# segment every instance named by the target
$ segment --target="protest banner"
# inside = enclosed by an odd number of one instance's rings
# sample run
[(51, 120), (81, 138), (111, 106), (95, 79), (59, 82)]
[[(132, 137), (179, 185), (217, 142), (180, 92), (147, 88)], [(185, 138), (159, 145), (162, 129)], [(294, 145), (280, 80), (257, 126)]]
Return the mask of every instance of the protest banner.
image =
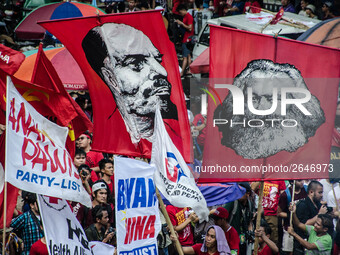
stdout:
[(151, 143), (153, 132), (155, 110), (158, 103), (161, 105), (161, 112), (168, 132), (174, 143), (186, 161), (190, 161), (191, 146), (190, 141), (191, 137), (186, 106), (178, 68), (178, 61), (174, 46), (170, 41), (164, 26), (160, 11), (146, 11), (120, 14), (113, 14), (101, 16), (42, 22), (40, 24), (58, 38), (67, 48), (79, 65), (88, 84), (94, 112), (93, 150), (116, 154), (147, 158), (151, 157)]
[(40, 213), (42, 219), (46, 241), (46, 244), (51, 255), (57, 254), (74, 255), (88, 255), (93, 254), (91, 248), (84, 231), (81, 225), (72, 212), (71, 209), (66, 200), (46, 196), (38, 195), (38, 202)]
[(115, 247), (105, 243), (97, 241), (89, 241), (90, 247), (94, 255), (113, 255), (115, 251)]
[(117, 245), (118, 255), (138, 254), (151, 255), (158, 255), (157, 242), (157, 236), (161, 229), (161, 225), (159, 213), (158, 202), (155, 191), (155, 187), (153, 179), (155, 168), (147, 163), (137, 160), (126, 158), (115, 157), (114, 161), (115, 171), (116, 221)]
[[(329, 178), (329, 172), (334, 171), (334, 166), (329, 162), (332, 136), (337, 99), (340, 73), (340, 50), (282, 38), (278, 38), (234, 29), (211, 26), (210, 67), (210, 86), (215, 90), (209, 90), (214, 98), (217, 94), (222, 99), (222, 103), (215, 105), (210, 95), (208, 100), (207, 129), (204, 146), (203, 165), (200, 169), (200, 182), (246, 181), (253, 180), (265, 180), (308, 179)], [(315, 55), (319, 61), (312, 61)]]
[(19, 93), (14, 86), (10, 78), (8, 76), (7, 85), (7, 104), (6, 137), (6, 162), (5, 180), (17, 187), (30, 192), (52, 196), (82, 203), (87, 206), (91, 206), (91, 200), (89, 194), (85, 191), (80, 178), (71, 158), (65, 148), (65, 144), (68, 131), (67, 127), (61, 127), (40, 115)]
[(196, 185), (195, 180), (183, 158), (180, 153), (172, 142), (166, 130), (159, 110), (157, 109), (155, 119), (155, 135), (152, 150), (151, 164), (155, 166), (156, 170), (154, 176), (156, 186), (166, 199), (173, 205), (180, 208), (187, 207), (191, 207), (195, 212), (201, 221), (207, 220), (209, 213), (206, 201), (201, 192)]

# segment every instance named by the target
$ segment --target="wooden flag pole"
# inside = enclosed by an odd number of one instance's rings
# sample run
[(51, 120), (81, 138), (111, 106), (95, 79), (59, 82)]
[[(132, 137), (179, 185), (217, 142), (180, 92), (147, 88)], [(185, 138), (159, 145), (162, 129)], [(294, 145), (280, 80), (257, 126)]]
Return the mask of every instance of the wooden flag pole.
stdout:
[[(160, 205), (160, 209), (164, 216), (167, 224), (169, 228), (172, 235), (175, 236), (177, 236), (176, 235), (175, 231), (168, 214), (165, 207), (164, 203), (160, 194), (156, 186), (156, 194)], [(181, 244), (180, 243), (177, 237), (176, 239), (175, 244), (179, 255), (184, 255)]]
[(333, 183), (330, 185), (332, 186), (332, 190), (334, 198), (336, 205), (336, 211), (339, 211), (339, 207), (338, 202), (337, 200), (335, 191)]
[[(261, 185), (260, 189), (258, 205), (257, 214), (256, 225), (256, 229), (259, 229), (260, 227), (261, 222), (262, 204), (263, 197), (264, 185), (264, 181), (261, 181), (260, 184)], [(255, 238), (254, 249), (254, 255), (257, 255), (258, 253), (259, 237), (256, 236)]]
[[(291, 197), (292, 197), (291, 203), (292, 201), (294, 204), (295, 192), (295, 183), (296, 183), (294, 179), (293, 184), (292, 193)], [(290, 226), (292, 227), (293, 212), (291, 210), (290, 213)]]
[(6, 238), (6, 228), (7, 208), (7, 183), (5, 180), (4, 187), (4, 203), (3, 220), (3, 228), (2, 247), (2, 254), (5, 254)]

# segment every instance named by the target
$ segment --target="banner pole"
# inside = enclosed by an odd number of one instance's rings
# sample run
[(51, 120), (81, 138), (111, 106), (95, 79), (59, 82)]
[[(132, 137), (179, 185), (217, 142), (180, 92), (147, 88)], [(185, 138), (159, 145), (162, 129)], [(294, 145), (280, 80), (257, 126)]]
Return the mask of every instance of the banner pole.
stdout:
[(6, 238), (6, 228), (7, 208), (7, 183), (5, 180), (4, 187), (4, 203), (3, 220), (3, 228), (2, 247), (2, 254), (5, 254)]
[[(294, 203), (295, 191), (295, 180), (293, 181), (292, 196), (291, 195), (292, 198), (291, 202)], [(293, 212), (291, 210), (290, 213), (290, 226), (292, 227)]]
[[(157, 190), (157, 186), (156, 189), (156, 193), (159, 203), (161, 212), (162, 212), (166, 220), (166, 222), (169, 228), (172, 235), (175, 236), (177, 236), (176, 235), (175, 231), (168, 214), (166, 210), (165, 206), (158, 189)], [(184, 255), (181, 244), (180, 243), (177, 237), (175, 243), (176, 247), (177, 251), (178, 251), (179, 255)]]
[[(262, 205), (263, 195), (264, 185), (264, 181), (261, 181), (260, 184), (261, 185), (260, 189), (258, 205), (257, 214), (256, 225), (256, 229), (259, 229), (261, 222)], [(258, 253), (259, 237), (255, 237), (254, 250), (254, 255), (257, 255)]]
[(332, 186), (332, 190), (336, 205), (336, 211), (339, 211), (339, 207), (335, 192), (333, 183), (330, 185)]

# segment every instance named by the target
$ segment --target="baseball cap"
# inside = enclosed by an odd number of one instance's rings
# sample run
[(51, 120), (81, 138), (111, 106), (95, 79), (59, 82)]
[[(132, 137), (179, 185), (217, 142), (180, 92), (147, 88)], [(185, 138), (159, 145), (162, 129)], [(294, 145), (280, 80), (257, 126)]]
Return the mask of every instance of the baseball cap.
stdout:
[(93, 183), (92, 190), (93, 193), (98, 190), (102, 189), (106, 189), (107, 187), (105, 183), (103, 182), (98, 182), (94, 184)]
[(212, 215), (216, 217), (228, 219), (229, 215), (229, 214), (228, 210), (222, 207), (218, 207), (214, 212)]

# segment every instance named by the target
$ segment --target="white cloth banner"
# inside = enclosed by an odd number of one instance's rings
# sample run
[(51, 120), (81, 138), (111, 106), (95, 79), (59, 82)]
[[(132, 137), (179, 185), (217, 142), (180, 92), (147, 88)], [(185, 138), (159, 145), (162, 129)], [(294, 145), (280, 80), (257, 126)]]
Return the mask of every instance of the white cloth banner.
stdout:
[(147, 255), (158, 255), (157, 242), (157, 236), (161, 229), (161, 225), (157, 197), (155, 191), (155, 186), (153, 180), (153, 176), (155, 168), (144, 162), (132, 159), (115, 157), (114, 161), (115, 171), (116, 220), (117, 244), (118, 255), (140, 254)]
[(87, 255), (92, 254), (89, 242), (82, 227), (71, 210), (66, 200), (39, 195), (38, 200), (40, 212), (42, 219), (47, 246), (50, 254)]
[(65, 144), (68, 133), (68, 127), (61, 127), (45, 118), (36, 111), (20, 94), (14, 86), (9, 76), (7, 82), (7, 109), (6, 132), (7, 137), (6, 142), (6, 163), (5, 180), (19, 188), (31, 192), (65, 199), (82, 203), (87, 206), (91, 206), (91, 200), (89, 195), (85, 190), (82, 184), (81, 180), (70, 156), (65, 148)]
[(105, 243), (97, 241), (91, 241), (90, 243), (89, 241), (90, 247), (94, 255), (113, 255), (115, 251), (115, 247)]
[(155, 118), (154, 139), (152, 147), (152, 153), (151, 164), (156, 165), (156, 171), (154, 175), (155, 185), (168, 201), (173, 205), (180, 208), (191, 207), (195, 212), (199, 218), (200, 222), (204, 220), (208, 220), (209, 211), (204, 197), (196, 185), (195, 181), (189, 169), (182, 156), (173, 143), (166, 130), (159, 110), (157, 110)]

